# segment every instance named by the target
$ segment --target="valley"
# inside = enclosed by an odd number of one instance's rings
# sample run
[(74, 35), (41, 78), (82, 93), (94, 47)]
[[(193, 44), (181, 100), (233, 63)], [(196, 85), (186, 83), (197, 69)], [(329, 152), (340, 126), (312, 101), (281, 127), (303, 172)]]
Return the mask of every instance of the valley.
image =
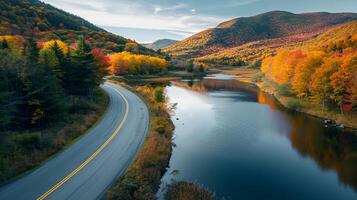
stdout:
[(271, 0), (261, 1), (206, 1), (170, 0), (166, 2), (113, 0), (95, 1), (19, 0), (2, 0), (0, 4), (0, 199), (38, 199), (180, 200), (253, 199), (342, 199), (351, 200), (357, 198), (357, 9), (357, 3), (352, 1), (317, 0), (313, 3)]

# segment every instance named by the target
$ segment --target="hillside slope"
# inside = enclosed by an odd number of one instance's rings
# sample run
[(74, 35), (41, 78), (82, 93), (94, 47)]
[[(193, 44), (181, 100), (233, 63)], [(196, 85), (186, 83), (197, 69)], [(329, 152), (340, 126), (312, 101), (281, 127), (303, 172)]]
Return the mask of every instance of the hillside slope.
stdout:
[(155, 50), (158, 50), (169, 46), (174, 44), (178, 42), (177, 40), (167, 39), (162, 39), (158, 40), (152, 43), (146, 44), (141, 44), (147, 48)]
[(243, 17), (234, 19), (220, 24), (215, 28), (209, 29), (194, 35), (184, 40), (165, 49), (165, 51), (175, 56), (179, 56), (188, 58), (192, 58), (204, 56), (224, 50), (237, 47), (251, 42), (264, 41), (274, 44), (278, 41), (279, 44), (294, 43), (308, 40), (314, 37), (318, 34), (334, 26), (357, 19), (357, 14), (351, 13), (312, 13), (296, 14), (280, 11), (274, 11), (251, 17)]
[[(108, 52), (117, 51), (122, 51), (127, 43), (133, 43), (134, 41), (115, 35), (104, 30), (79, 17), (56, 8), (50, 5), (37, 0), (2, 0), (0, 3), (0, 35), (12, 35), (33, 36), (38, 40), (45, 41), (51, 39), (59, 39), (71, 44), (77, 39), (79, 35), (84, 35), (86, 38), (88, 43), (95, 47), (104, 49)], [(145, 53), (152, 53), (152, 51), (144, 47), (139, 45), (140, 52)]]

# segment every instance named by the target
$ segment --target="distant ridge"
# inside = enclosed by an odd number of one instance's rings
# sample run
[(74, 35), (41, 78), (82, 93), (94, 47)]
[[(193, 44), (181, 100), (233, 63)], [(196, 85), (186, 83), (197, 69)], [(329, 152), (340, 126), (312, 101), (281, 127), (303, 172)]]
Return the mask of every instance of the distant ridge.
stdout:
[(280, 45), (289, 44), (296, 42), (306, 41), (333, 27), (350, 21), (357, 20), (357, 13), (331, 13), (321, 12), (296, 14), (283, 11), (273, 11), (250, 17), (242, 17), (234, 19), (221, 23), (215, 28), (208, 29), (194, 35), (182, 41), (168, 47), (163, 50), (173, 55), (188, 58), (195, 58), (204, 56), (208, 56), (212, 54), (219, 54), (219, 52), (251, 43), (269, 42), (274, 45), (280, 43)]
[(150, 49), (157, 50), (167, 47), (178, 42), (177, 40), (167, 39), (162, 39), (158, 40), (152, 43), (146, 44), (141, 44), (144, 46)]

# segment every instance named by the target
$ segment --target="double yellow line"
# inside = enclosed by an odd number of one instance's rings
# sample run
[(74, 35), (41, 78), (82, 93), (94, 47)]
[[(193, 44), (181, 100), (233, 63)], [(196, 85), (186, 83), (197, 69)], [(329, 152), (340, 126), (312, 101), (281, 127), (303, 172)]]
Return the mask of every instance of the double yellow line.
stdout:
[(127, 100), (121, 92), (115, 88), (110, 86), (107, 86), (113, 89), (124, 99), (125, 103), (125, 114), (123, 119), (120, 124), (112, 134), (99, 148), (78, 167), (56, 184), (46, 192), (36, 199), (38, 200), (42, 200), (46, 199), (49, 195), (59, 188), (70, 179), (75, 175), (93, 160), (97, 157), (99, 153), (105, 149), (116, 136), (117, 135), (127, 119), (128, 114), (129, 110), (129, 104)]

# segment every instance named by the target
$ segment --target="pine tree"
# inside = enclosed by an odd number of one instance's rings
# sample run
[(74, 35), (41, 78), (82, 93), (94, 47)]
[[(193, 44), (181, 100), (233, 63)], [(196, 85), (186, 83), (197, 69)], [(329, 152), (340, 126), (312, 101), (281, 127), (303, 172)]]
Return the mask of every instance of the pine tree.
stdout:
[(56, 40), (54, 43), (54, 44), (51, 49), (56, 57), (58, 61), (58, 63), (55, 67), (54, 65), (54, 71), (58, 79), (63, 80), (65, 63), (65, 56), (62, 50), (59, 46)]
[(12, 50), (10, 47), (5, 49), (0, 49), (0, 113), (0, 129), (5, 127), (9, 129), (13, 127), (21, 127), (24, 117), (24, 113), (21, 109), (24, 103), (23, 98), (24, 94), (23, 87), (23, 83), (21, 77), (27, 76), (24, 72), (24, 67), (25, 61), (22, 55), (17, 51)]
[(4, 49), (8, 49), (9, 47), (9, 45), (6, 39), (4, 37), (1, 44), (1, 48)]
[(34, 65), (38, 63), (39, 59), (39, 48), (38, 48), (36, 43), (33, 38), (29, 38), (26, 42), (25, 44), (24, 51), (24, 56), (27, 58), (28, 64)]
[(94, 93), (95, 88), (99, 86), (98, 81), (99, 72), (98, 72), (95, 59), (91, 51), (91, 48), (85, 43), (84, 37), (80, 37), (77, 43), (78, 49), (74, 52), (73, 59), (73, 68), (71, 76), (72, 78), (71, 82), (72, 86), (73, 94), (83, 96), (93, 96), (93, 91)]
[(45, 55), (43, 64), (38, 63), (35, 70), (29, 75), (28, 80), (30, 84), (26, 84), (26, 91), (28, 92), (27, 101), (28, 109), (31, 114), (28, 123), (33, 126), (33, 125), (44, 126), (49, 123), (59, 121), (63, 119), (66, 113), (66, 109), (65, 96), (59, 80), (56, 76), (54, 69), (49, 65), (48, 57)]

